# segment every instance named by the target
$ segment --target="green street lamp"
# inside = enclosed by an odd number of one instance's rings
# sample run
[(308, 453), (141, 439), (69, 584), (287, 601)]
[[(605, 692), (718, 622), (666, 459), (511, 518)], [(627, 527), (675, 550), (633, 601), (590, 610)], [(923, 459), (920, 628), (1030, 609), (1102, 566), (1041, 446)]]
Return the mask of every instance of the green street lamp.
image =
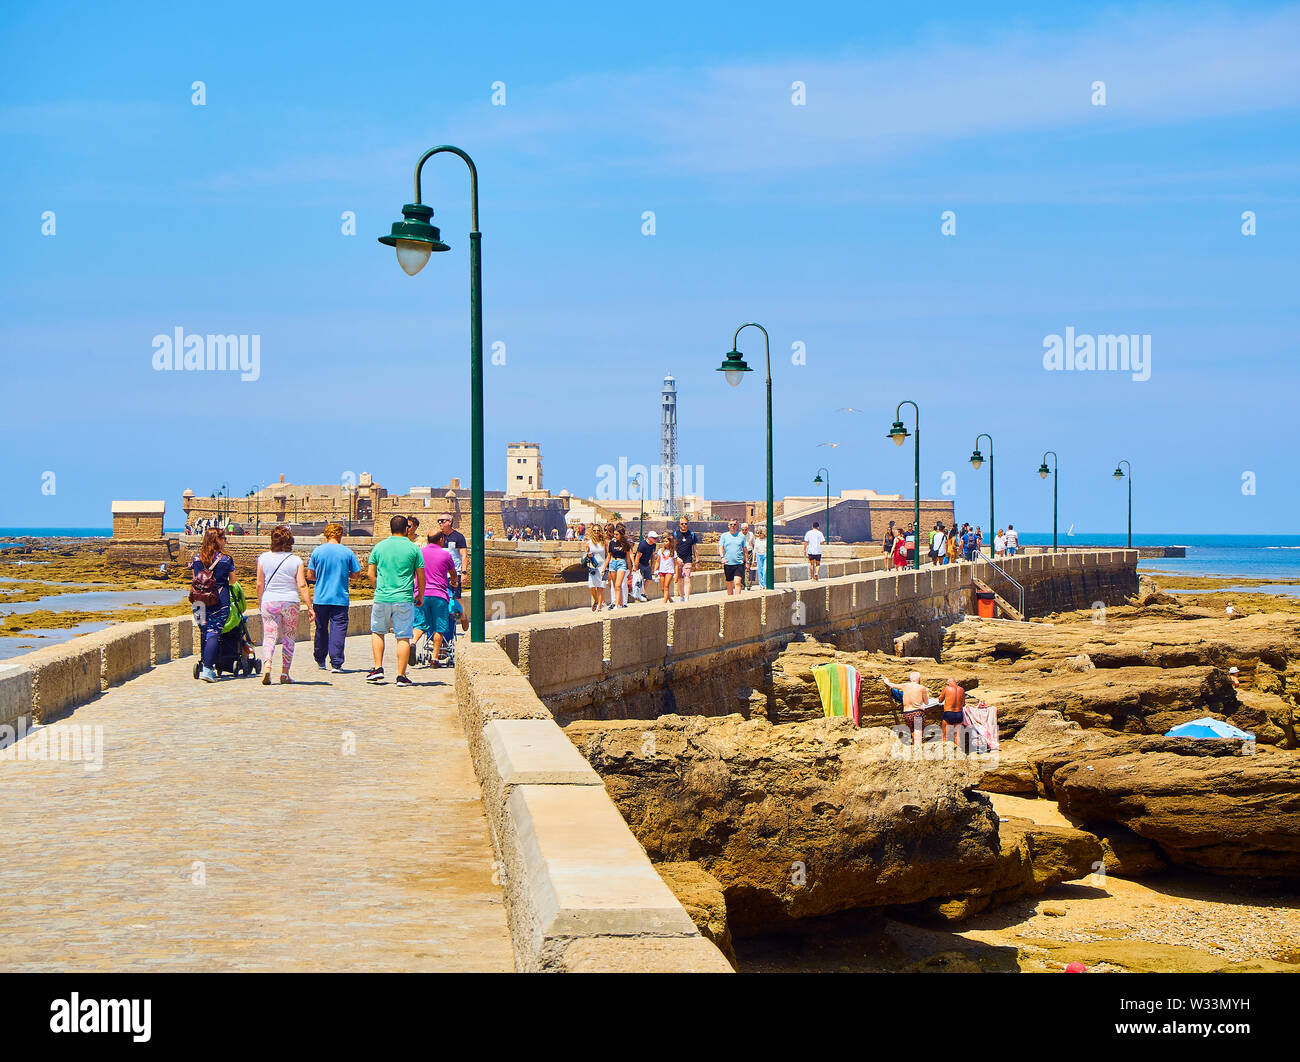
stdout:
[(254, 499), (255, 509), (255, 535), (260, 534), (260, 491), (264, 485), (254, 485), (248, 492), (246, 497)]
[(919, 498), (920, 463), (919, 458), (919, 408), (916, 403), (910, 400), (903, 400), (896, 408), (896, 419), (888, 433), (888, 437), (901, 447), (909, 434), (901, 420), (901, 410), (904, 405), (912, 405), (915, 415), (914, 448), (914, 518), (913, 531), (914, 545), (913, 568), (919, 571), (921, 551), (920, 547)]
[(1127, 487), (1128, 493), (1128, 521), (1127, 548), (1132, 550), (1132, 482), (1131, 463), (1126, 460), (1120, 460), (1113, 474), (1114, 478), (1118, 481), (1125, 478), (1125, 471), (1118, 466), (1123, 465), (1128, 469), (1128, 483)]
[[(997, 530), (994, 515), (994, 446), (992, 438), (988, 433), (982, 433), (976, 437), (976, 444), (969, 461), (976, 471), (981, 467), (984, 459), (979, 447), (980, 438), (987, 438), (989, 442), (989, 451), (988, 460), (990, 467), (990, 519), (989, 542), (995, 542)], [(991, 548), (990, 555), (992, 556), (994, 552)]]
[(729, 386), (738, 386), (746, 373), (751, 371), (737, 347), (739, 333), (746, 327), (755, 327), (764, 334), (767, 372), (766, 383), (766, 399), (767, 445), (766, 452), (767, 472), (766, 495), (766, 530), (767, 534), (765, 588), (769, 590), (774, 589), (775, 556), (774, 539), (773, 437), (772, 390), (770, 354), (770, 340), (766, 329), (759, 324), (752, 322), (740, 325), (733, 337), (733, 348), (726, 354), (722, 364), (717, 371), (723, 372)]
[(425, 152), (416, 163), (414, 179), (414, 203), (402, 207), (403, 220), (393, 223), (390, 234), (379, 238), (379, 242), (395, 248), (399, 264), (405, 273), (413, 276), (423, 268), (432, 252), (449, 251), (449, 247), (441, 241), (439, 229), (430, 223), (434, 211), (422, 203), (421, 170), (426, 161), (438, 153), (451, 153), (462, 159), (469, 169), (471, 200), (471, 231), (469, 235), (471, 348), (470, 353), (471, 401), (471, 579), (470, 642), (484, 642), (485, 590), (486, 585), (484, 531), (485, 525), (483, 436), (484, 432), (482, 341), (481, 262), (481, 241), (477, 169), (467, 152), (453, 146), (441, 145)]
[[(1043, 462), (1038, 470), (1040, 477), (1045, 480), (1049, 474), (1053, 476), (1053, 552), (1057, 552), (1058, 501), (1058, 458), (1056, 452), (1048, 450), (1043, 454)], [(1046, 462), (1046, 457), (1050, 454), (1053, 458), (1052, 468), (1049, 468)]]
[(828, 469), (823, 466), (818, 470), (818, 474), (814, 481), (815, 485), (823, 482), (820, 472), (826, 472), (826, 477), (825, 537), (828, 545), (830, 541), (830, 505), (829, 501), (830, 491), (830, 473)]

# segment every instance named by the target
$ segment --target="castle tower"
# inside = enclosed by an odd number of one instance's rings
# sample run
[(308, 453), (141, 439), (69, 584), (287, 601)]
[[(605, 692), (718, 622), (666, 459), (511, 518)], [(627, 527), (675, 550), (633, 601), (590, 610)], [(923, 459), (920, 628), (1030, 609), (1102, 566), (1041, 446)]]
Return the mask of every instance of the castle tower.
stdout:
[(673, 376), (669, 375), (664, 378), (662, 397), (660, 496), (663, 500), (665, 516), (676, 516), (680, 506), (680, 501), (678, 496), (679, 480), (677, 445), (677, 415), (675, 382)]

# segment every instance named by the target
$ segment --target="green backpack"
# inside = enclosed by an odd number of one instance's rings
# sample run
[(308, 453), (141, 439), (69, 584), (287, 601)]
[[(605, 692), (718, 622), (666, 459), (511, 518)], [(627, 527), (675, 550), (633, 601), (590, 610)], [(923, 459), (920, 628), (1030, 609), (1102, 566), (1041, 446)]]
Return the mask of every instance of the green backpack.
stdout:
[(246, 599), (240, 583), (236, 581), (231, 583), (229, 587), (230, 609), (228, 617), (222, 629), (222, 634), (227, 633), (236, 628), (242, 621), (246, 608)]

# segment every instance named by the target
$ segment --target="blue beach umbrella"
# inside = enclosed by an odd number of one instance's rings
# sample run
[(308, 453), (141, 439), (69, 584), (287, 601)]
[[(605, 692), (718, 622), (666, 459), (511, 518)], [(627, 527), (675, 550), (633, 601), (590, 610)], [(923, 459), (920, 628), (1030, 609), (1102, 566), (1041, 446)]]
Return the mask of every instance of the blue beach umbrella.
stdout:
[(1165, 736), (1203, 739), (1212, 738), (1234, 738), (1255, 741), (1254, 735), (1246, 732), (1226, 722), (1208, 717), (1178, 725), (1167, 732)]

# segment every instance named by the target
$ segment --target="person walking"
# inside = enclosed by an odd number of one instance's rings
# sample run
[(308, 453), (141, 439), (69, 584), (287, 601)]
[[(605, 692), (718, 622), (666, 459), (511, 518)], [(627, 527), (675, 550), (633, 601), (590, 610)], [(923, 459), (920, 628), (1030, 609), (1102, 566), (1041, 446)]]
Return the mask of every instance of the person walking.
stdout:
[(668, 604), (672, 601), (672, 584), (677, 572), (679, 562), (676, 551), (674, 536), (670, 533), (666, 533), (663, 544), (658, 547), (656, 553), (657, 563), (656, 570), (663, 596), (663, 603)]
[(230, 579), (234, 569), (233, 559), (225, 553), (226, 532), (211, 528), (204, 531), (199, 550), (191, 560), (189, 567), (193, 573), (190, 599), (196, 629), (202, 630), (201, 679), (206, 682), (215, 682), (218, 678), (215, 668), (218, 651), (219, 639), (230, 610)]
[(607, 540), (603, 530), (599, 525), (593, 523), (588, 532), (584, 547), (586, 552), (585, 561), (588, 573), (588, 586), (591, 596), (591, 610), (600, 611), (604, 606), (604, 590), (606, 583), (605, 574), (607, 551)]
[(894, 548), (895, 530), (895, 520), (890, 520), (887, 529), (882, 537), (882, 553), (892, 561), (892, 556)]
[(730, 519), (728, 523), (728, 531), (719, 536), (719, 556), (723, 564), (728, 597), (743, 592), (743, 577), (746, 555), (746, 536), (739, 531), (737, 519)]
[(368, 579), (375, 589), (371, 615), (371, 637), (374, 666), (367, 676), (367, 681), (376, 683), (384, 681), (383, 659), (386, 635), (390, 629), (395, 636), (398, 673), (394, 684), (400, 688), (414, 685), (405, 673), (409, 662), (415, 609), (423, 603), (423, 558), (419, 549), (406, 537), (408, 524), (406, 517), (395, 515), (390, 519), (390, 536), (376, 545), (370, 552), (367, 568)]
[(952, 564), (956, 564), (960, 556), (958, 535), (955, 529), (946, 536), (945, 545), (948, 563)]
[(614, 533), (607, 544), (607, 551), (604, 564), (610, 591), (610, 608), (626, 607), (626, 598), (624, 594), (624, 585), (629, 573), (629, 556), (633, 551), (633, 545), (627, 536), (625, 526), (621, 523), (615, 527)]
[(1015, 530), (1013, 525), (1008, 524), (1006, 535), (1006, 554), (1009, 556), (1015, 556), (1018, 550), (1019, 545), (1018, 540), (1018, 534)]
[(754, 558), (756, 575), (755, 584), (760, 589), (766, 588), (767, 542), (765, 525), (760, 523), (755, 526), (755, 535), (752, 553)]
[(658, 538), (657, 533), (652, 530), (638, 544), (636, 548), (636, 575), (635, 592), (636, 600), (643, 602), (649, 601), (646, 595), (646, 585), (654, 579), (655, 557)]
[(1006, 554), (1006, 539), (1005, 532), (1001, 529), (997, 529), (994, 539), (994, 553), (996, 558), (1003, 558)]
[(904, 569), (908, 565), (906, 545), (906, 541), (901, 529), (896, 529), (892, 553), (893, 559), (893, 564), (895, 569)]
[(349, 578), (361, 570), (360, 562), (352, 550), (342, 545), (343, 527), (335, 521), (325, 527), (325, 543), (314, 548), (307, 562), (307, 579), (313, 586), (313, 612), (315, 620), (314, 659), (320, 669), (325, 670), (327, 658), (334, 673), (342, 673), (348, 624), (350, 599)]
[(756, 537), (755, 532), (748, 523), (741, 523), (741, 532), (746, 536), (745, 573), (744, 586), (746, 590), (755, 585), (755, 543)]
[(822, 558), (822, 549), (825, 538), (819, 527), (819, 522), (814, 521), (811, 529), (804, 534), (804, 554), (809, 563), (811, 580), (819, 581), (819, 571)]
[(418, 649), (421, 636), (432, 639), (433, 668), (440, 667), (444, 642), (450, 640), (453, 630), (450, 611), (451, 587), (456, 577), (456, 568), (453, 554), (445, 548), (446, 536), (441, 530), (427, 535), (427, 543), (421, 550), (423, 565), (423, 600), (415, 615), (414, 649)]
[(679, 597), (682, 602), (689, 601), (692, 571), (696, 563), (700, 538), (699, 534), (690, 530), (688, 517), (683, 516), (679, 521), (679, 530), (675, 540), (675, 547), (678, 560), (678, 570), (677, 574)]
[(259, 555), (257, 566), (257, 593), (263, 629), (262, 652), (264, 670), (262, 685), (271, 685), (272, 662), (277, 639), (281, 646), (281, 684), (292, 683), (290, 673), (298, 627), (299, 605), (308, 612), (311, 622), (315, 623), (305, 576), (305, 566), (300, 558), (292, 552), (293, 536), (288, 526), (280, 525), (272, 529), (270, 550)]

